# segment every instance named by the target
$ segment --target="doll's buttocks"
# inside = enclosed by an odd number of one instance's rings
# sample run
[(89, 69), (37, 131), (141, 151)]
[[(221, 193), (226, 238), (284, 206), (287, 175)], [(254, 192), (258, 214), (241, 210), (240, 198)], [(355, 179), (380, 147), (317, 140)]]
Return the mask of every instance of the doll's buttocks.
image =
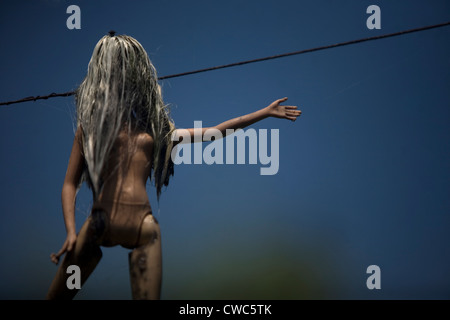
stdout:
[(111, 200), (101, 200), (103, 201), (94, 203), (92, 210), (93, 215), (96, 215), (105, 222), (105, 230), (101, 239), (101, 245), (110, 246), (120, 245), (127, 248), (133, 248), (139, 245), (142, 225), (146, 216), (152, 214), (152, 210), (149, 202), (122, 202)]

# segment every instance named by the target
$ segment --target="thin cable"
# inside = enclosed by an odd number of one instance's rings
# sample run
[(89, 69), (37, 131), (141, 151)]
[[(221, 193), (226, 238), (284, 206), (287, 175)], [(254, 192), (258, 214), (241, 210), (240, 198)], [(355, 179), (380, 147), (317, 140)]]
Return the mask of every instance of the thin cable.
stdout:
[[(250, 60), (243, 61), (224, 65), (207, 68), (181, 73), (159, 77), (158, 80), (162, 80), (179, 77), (226, 68), (264, 61), (290, 56), (303, 54), (322, 50), (345, 46), (364, 42), (382, 39), (392, 37), (438, 28), (450, 25), (450, 21), (444, 23), (428, 26), (382, 35), (365, 38), (318, 47), (287, 53), (281, 54)], [(72, 91), (64, 93), (55, 93), (45, 96), (28, 97), (18, 100), (5, 102), (1, 102), (0, 105), (7, 105), (24, 102), (63, 96), (64, 97), (74, 95), (77, 91)]]
[(33, 101), (51, 98), (56, 97), (64, 97), (73, 95), (77, 92), (73, 91), (69, 91), (71, 92), (61, 93), (52, 93), (46, 96), (32, 96), (24, 98), (19, 100), (4, 102), (0, 103), (0, 105), (7, 105), (17, 103), (25, 102), (29, 101)]

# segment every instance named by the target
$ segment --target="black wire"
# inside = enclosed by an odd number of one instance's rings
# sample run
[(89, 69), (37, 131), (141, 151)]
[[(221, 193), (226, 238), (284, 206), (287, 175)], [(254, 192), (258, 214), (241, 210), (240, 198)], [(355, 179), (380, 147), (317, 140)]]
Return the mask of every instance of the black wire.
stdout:
[[(281, 54), (250, 60), (243, 61), (224, 65), (207, 68), (181, 73), (159, 77), (158, 80), (162, 80), (205, 72), (237, 66), (280, 58), (290, 56), (297, 55), (328, 49), (349, 45), (370, 41), (403, 35), (416, 32), (438, 28), (450, 25), (450, 21), (444, 23), (428, 26), (382, 35), (365, 38), (338, 43), (330, 45), (307, 49), (288, 53)], [(75, 90), (70, 92), (60, 93), (55, 93), (45, 96), (28, 97), (18, 100), (5, 102), (1, 102), (0, 105), (7, 105), (24, 102), (63, 96), (70, 96), (75, 94)]]
[(29, 101), (33, 101), (51, 98), (56, 97), (63, 97), (70, 96), (75, 94), (75, 91), (69, 91), (71, 92), (59, 93), (52, 93), (46, 96), (32, 96), (24, 98), (19, 100), (4, 102), (0, 103), (0, 105), (7, 105), (17, 103), (25, 102)]

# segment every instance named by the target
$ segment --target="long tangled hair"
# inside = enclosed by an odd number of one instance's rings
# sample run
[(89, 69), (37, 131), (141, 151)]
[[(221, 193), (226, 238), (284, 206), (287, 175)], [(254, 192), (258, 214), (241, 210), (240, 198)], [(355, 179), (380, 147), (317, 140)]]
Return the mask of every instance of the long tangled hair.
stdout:
[(82, 148), (86, 163), (80, 184), (86, 181), (93, 192), (95, 200), (101, 192), (104, 182), (104, 171), (112, 169), (106, 167), (107, 162), (111, 149), (121, 130), (127, 130), (130, 135), (137, 130), (151, 135), (154, 141), (152, 168), (149, 179), (154, 181), (159, 201), (162, 185), (168, 185), (170, 176), (174, 174), (174, 166), (170, 156), (172, 145), (171, 135), (175, 127), (169, 113), (168, 106), (163, 103), (160, 87), (157, 82), (157, 73), (142, 45), (134, 38), (124, 35), (115, 36), (111, 34), (101, 38), (95, 47), (88, 68), (87, 74), (76, 93), (77, 129), (81, 126), (82, 136)]

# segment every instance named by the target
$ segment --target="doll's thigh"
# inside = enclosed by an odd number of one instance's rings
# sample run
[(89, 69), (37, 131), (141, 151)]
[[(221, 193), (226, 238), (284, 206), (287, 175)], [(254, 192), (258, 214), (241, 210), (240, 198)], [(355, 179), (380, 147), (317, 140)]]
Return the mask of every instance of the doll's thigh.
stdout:
[(78, 290), (68, 288), (67, 281), (70, 274), (67, 273), (69, 267), (74, 265), (80, 267), (80, 272), (81, 288), (102, 257), (102, 253), (100, 248), (92, 236), (92, 222), (90, 218), (88, 218), (78, 234), (74, 249), (71, 251), (66, 253), (63, 260), (58, 269), (47, 294), (47, 299), (71, 299), (77, 294)]
[(99, 244), (99, 231), (95, 227), (96, 222), (90, 216), (83, 225), (78, 234), (74, 250), (66, 255), (68, 261), (64, 261), (64, 264), (73, 264), (80, 267), (82, 280), (85, 280), (95, 268), (102, 256), (102, 253)]

